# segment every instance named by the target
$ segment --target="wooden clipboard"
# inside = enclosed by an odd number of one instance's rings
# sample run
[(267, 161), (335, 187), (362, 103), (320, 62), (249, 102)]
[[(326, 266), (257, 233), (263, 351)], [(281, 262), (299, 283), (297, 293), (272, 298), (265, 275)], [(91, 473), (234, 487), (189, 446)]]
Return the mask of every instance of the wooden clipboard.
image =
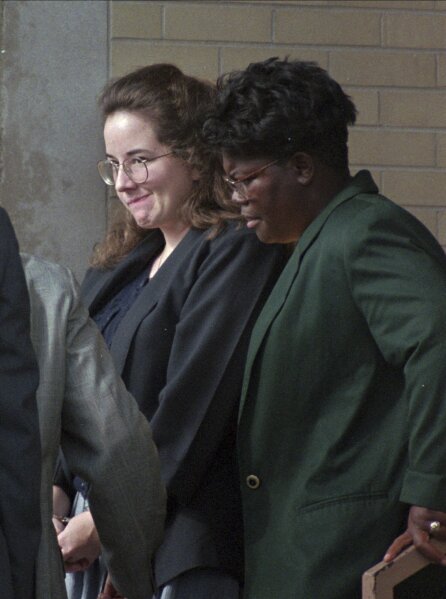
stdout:
[[(365, 572), (362, 577), (362, 599), (394, 599), (394, 587), (427, 566), (431, 564), (428, 560), (421, 555), (412, 545), (400, 554), (391, 562), (380, 562)], [(446, 542), (442, 541), (433, 540), (432, 543), (446, 554)], [(428, 589), (426, 589), (426, 595), (422, 599), (429, 599)]]

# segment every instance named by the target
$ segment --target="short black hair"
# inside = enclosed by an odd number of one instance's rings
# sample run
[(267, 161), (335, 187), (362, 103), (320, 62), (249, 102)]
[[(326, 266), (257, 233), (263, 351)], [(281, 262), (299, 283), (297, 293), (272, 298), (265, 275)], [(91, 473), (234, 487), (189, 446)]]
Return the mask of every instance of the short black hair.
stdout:
[(235, 71), (220, 77), (217, 82), (218, 93), (214, 109), (205, 121), (204, 134), (208, 144), (219, 149), (234, 158), (254, 158), (263, 157), (286, 158), (298, 151), (306, 152), (332, 167), (343, 170), (348, 169), (348, 125), (353, 125), (356, 119), (356, 109), (352, 101), (337, 82), (332, 79), (325, 70), (313, 62), (273, 58), (251, 64), (243, 71)]

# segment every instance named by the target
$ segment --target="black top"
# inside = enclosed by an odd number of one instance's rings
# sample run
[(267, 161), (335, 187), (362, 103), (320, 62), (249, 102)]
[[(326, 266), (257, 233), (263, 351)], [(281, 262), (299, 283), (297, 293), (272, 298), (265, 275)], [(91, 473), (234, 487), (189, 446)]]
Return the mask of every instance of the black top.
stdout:
[(107, 345), (110, 348), (115, 333), (122, 320), (148, 282), (149, 265), (147, 265), (135, 278), (130, 281), (95, 314), (93, 315), (93, 319), (103, 335)]
[[(207, 231), (191, 229), (147, 285), (141, 289), (137, 298), (115, 329), (110, 349), (116, 365), (127, 387), (150, 422), (160, 458), (162, 475), (168, 492), (168, 512), (164, 541), (154, 557), (156, 584), (161, 585), (183, 572), (195, 567), (221, 568), (241, 578), (243, 574), (242, 526), (240, 492), (236, 460), (235, 442), (238, 406), (241, 389), (244, 364), (251, 328), (286, 260), (283, 246), (261, 244), (251, 230), (231, 225), (211, 240)], [(111, 270), (89, 269), (82, 286), (83, 298), (94, 318), (119, 291), (135, 278), (162, 249), (164, 240), (160, 232), (154, 229), (121, 263)]]

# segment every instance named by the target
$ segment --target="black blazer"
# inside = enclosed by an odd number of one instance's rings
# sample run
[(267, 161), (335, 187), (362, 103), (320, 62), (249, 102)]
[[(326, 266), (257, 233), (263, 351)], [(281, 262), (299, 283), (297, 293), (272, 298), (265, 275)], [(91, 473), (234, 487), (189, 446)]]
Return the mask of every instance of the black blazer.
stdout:
[[(259, 311), (285, 263), (285, 252), (282, 246), (268, 246), (259, 242), (252, 231), (231, 225), (211, 241), (206, 231), (190, 230), (144, 289), (118, 327), (111, 346), (111, 353), (128, 388), (151, 423), (154, 439), (160, 454), (162, 472), (169, 496), (168, 516), (164, 541), (155, 558), (155, 571), (158, 585), (162, 585), (185, 570), (195, 567), (220, 567), (242, 578), (243, 567), (240, 495), (235, 454), (235, 432), (244, 363), (250, 332)], [(83, 295), (92, 315), (126, 283), (138, 274), (163, 247), (163, 237), (159, 231), (153, 231), (112, 271), (89, 270), (83, 284)]]
[(38, 369), (30, 339), (29, 304), (26, 284), (14, 232), (6, 212), (0, 208), (0, 596), (4, 599), (32, 599), (34, 595), (36, 561), (41, 529), (40, 520), (40, 472), (41, 460), (38, 418), (35, 394), (38, 383)]

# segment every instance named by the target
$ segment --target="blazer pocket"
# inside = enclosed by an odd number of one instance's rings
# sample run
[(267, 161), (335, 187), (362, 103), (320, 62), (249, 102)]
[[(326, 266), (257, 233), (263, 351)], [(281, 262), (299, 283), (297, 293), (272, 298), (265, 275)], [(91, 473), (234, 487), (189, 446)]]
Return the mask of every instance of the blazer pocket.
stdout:
[(389, 497), (388, 493), (378, 491), (333, 497), (298, 508), (294, 511), (294, 525), (292, 537), (286, 551), (287, 559), (292, 560), (295, 568), (300, 570), (298, 579), (305, 591), (302, 596), (321, 599), (326, 596), (347, 599), (360, 597), (361, 575), (369, 567), (381, 559), (391, 541), (402, 531), (405, 522), (403, 505)]
[(388, 545), (405, 527), (407, 507), (396, 500), (390, 499), (386, 492), (376, 492), (335, 497), (302, 507), (295, 512), (295, 524), (293, 542), (304, 560), (309, 555), (319, 555), (320, 567), (327, 567), (330, 560), (339, 559), (339, 555), (363, 566), (378, 560), (383, 555)]
[(350, 508), (354, 508), (355, 504), (360, 504), (364, 505), (368, 503), (388, 499), (388, 495), (386, 492), (376, 491), (377, 492), (350, 494), (342, 496), (338, 496), (329, 498), (302, 506), (297, 508), (297, 512), (300, 514), (306, 514), (325, 509), (344, 508), (348, 509)]

